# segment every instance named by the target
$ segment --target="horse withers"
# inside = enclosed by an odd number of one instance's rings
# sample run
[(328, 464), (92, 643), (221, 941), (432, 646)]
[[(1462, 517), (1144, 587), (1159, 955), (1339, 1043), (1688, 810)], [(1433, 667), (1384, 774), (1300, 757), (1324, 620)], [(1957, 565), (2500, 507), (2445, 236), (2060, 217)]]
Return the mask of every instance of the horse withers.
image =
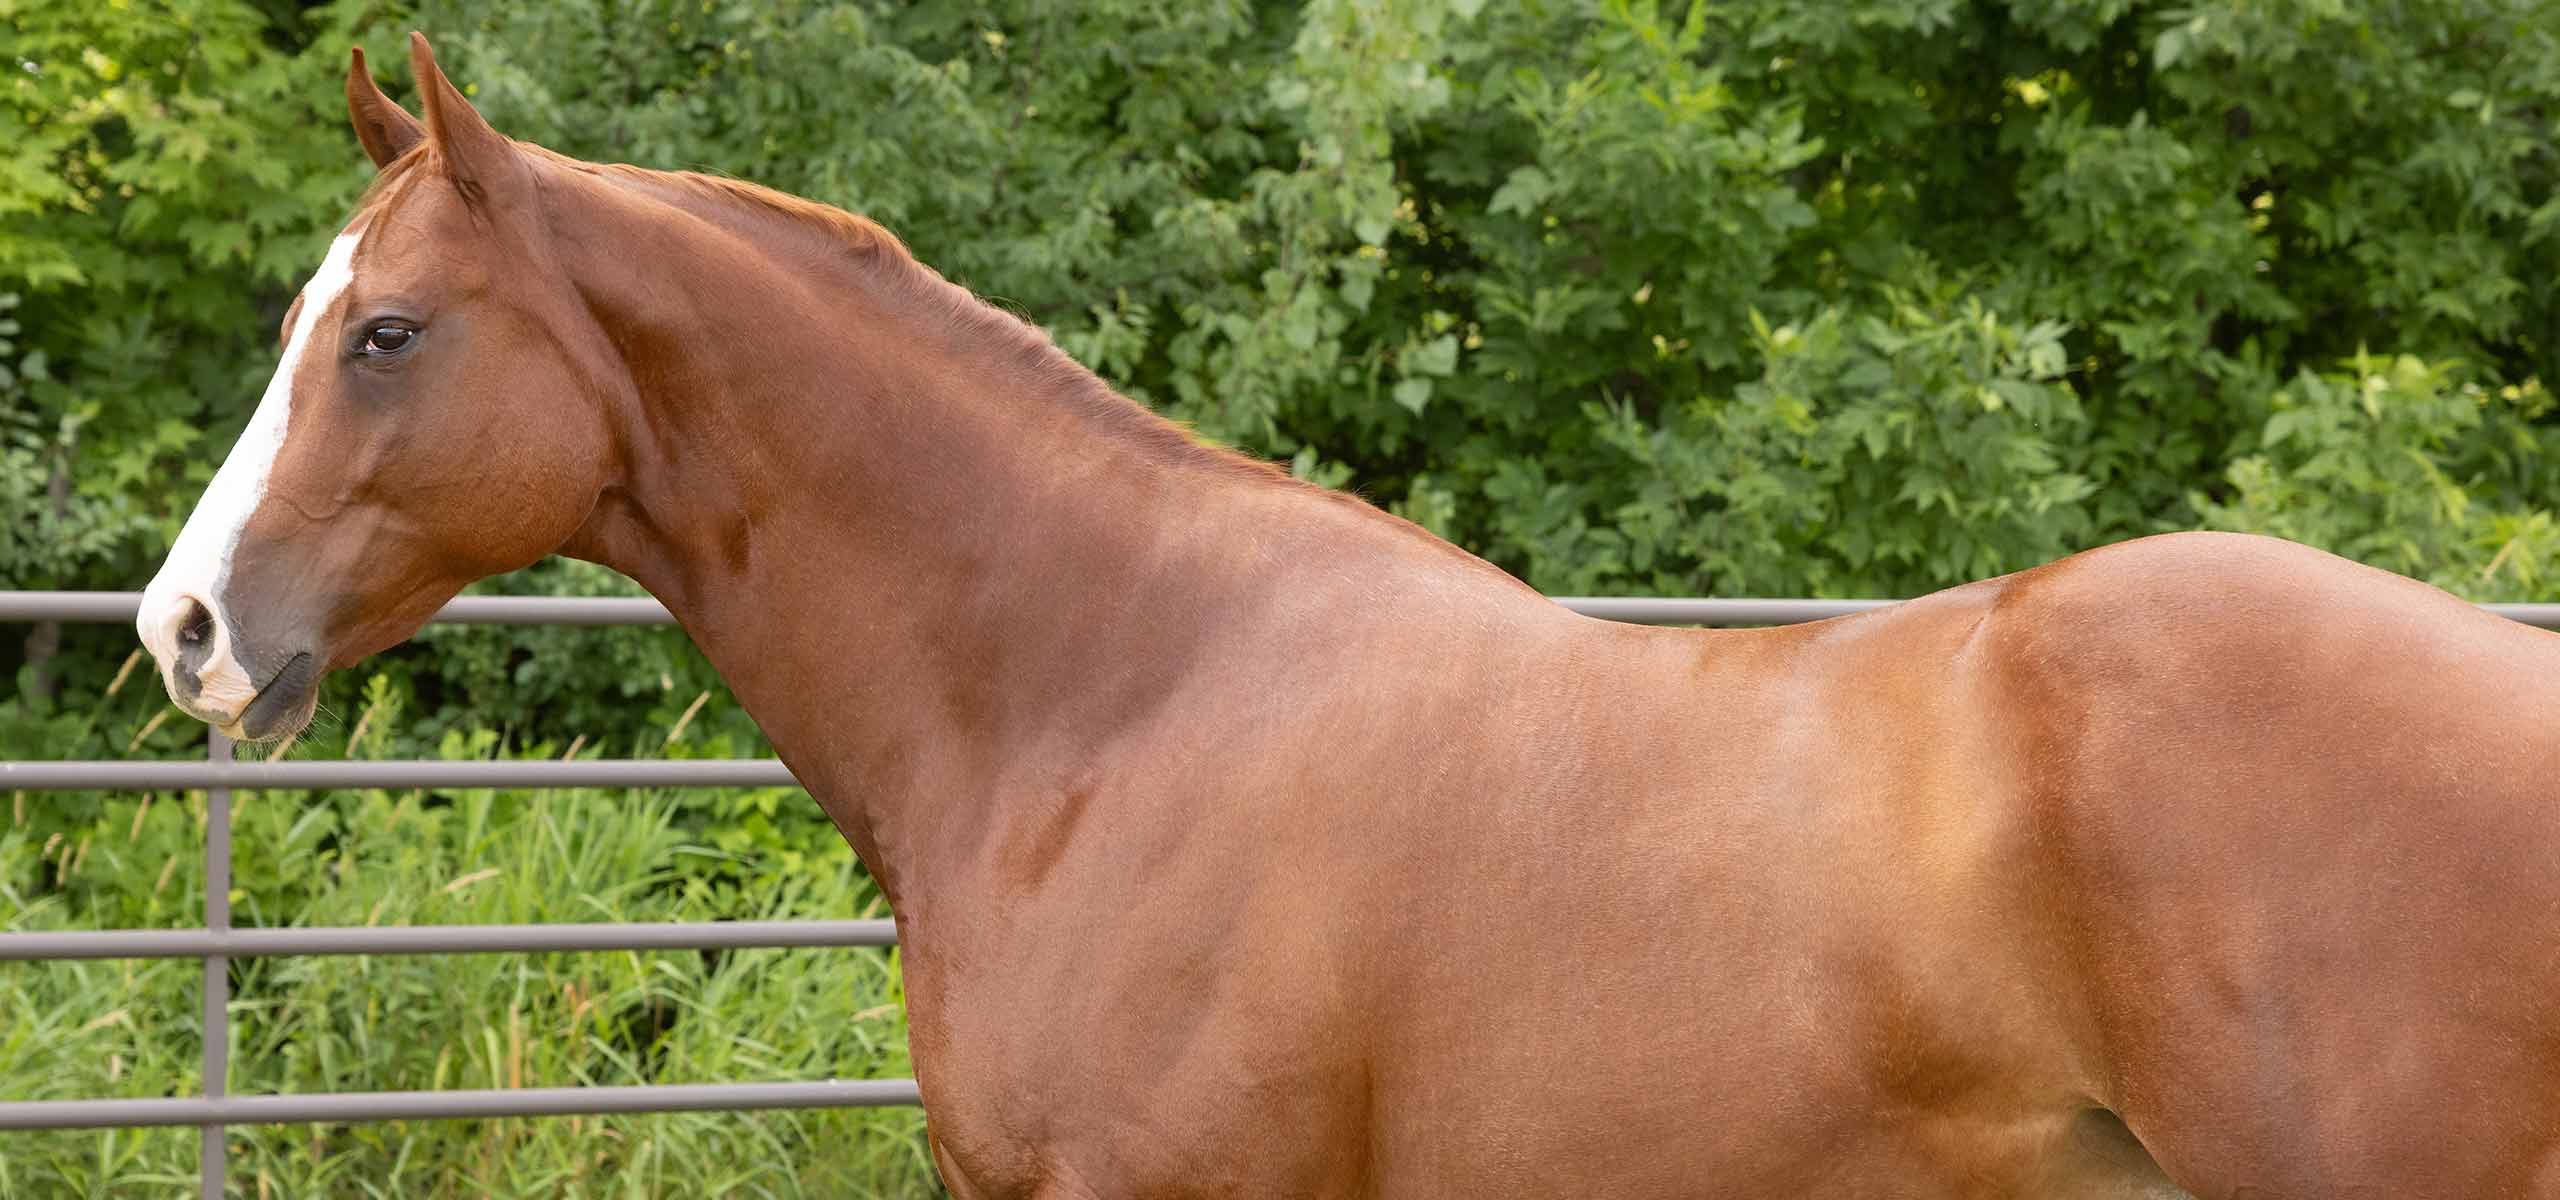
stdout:
[(666, 601), (892, 898), (934, 1159), (958, 1196), (2269, 1197), (2560, 1196), (2560, 642), (2406, 580), (2276, 540), (2197, 534), (2130, 542), (1853, 618), (1778, 630), (1662, 631), (1579, 618), (1418, 527), (1192, 439), (1109, 389), (1029, 326), (944, 281), (866, 219), (729, 180), (575, 161), (494, 133), (412, 40), (423, 120), (385, 99), (357, 56), (348, 105), (379, 177), (287, 317), (277, 376), (150, 588), (138, 625), (180, 707), (241, 737), (282, 737), (307, 721), (320, 677), (402, 639), (466, 583), (561, 552), (616, 567)]

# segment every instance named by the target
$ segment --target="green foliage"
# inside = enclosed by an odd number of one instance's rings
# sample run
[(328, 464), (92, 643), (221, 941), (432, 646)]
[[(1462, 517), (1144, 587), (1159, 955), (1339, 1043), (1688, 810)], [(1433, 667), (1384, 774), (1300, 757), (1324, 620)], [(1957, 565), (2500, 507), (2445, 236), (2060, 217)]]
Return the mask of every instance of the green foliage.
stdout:
[(2093, 486), (2063, 463), (2054, 444), (2088, 425), (2079, 399), (2064, 381), (2063, 326), (2049, 321), (2023, 330), (2004, 324), (1978, 302), (1942, 288), (1934, 297), (1887, 292), (1888, 312), (1856, 317), (1826, 309), (1802, 330), (1755, 321), (1751, 339), (1761, 358), (1759, 377), (1726, 396), (1701, 397), (1656, 424), (1622, 402), (1604, 409), (1608, 445), (1644, 472), (1608, 525), (1559, 530), (1523, 526), (1541, 517), (1535, 484), (1515, 483), (1519, 501), (1499, 516), (1532, 552), (1533, 569), (1578, 590), (1603, 590), (1628, 577), (1676, 590), (1692, 562), (1750, 594), (1788, 595), (1870, 589), (1900, 594), (1924, 590), (1950, 569), (1965, 575), (1995, 575), (2007, 564), (2053, 559), (2082, 546), (2092, 530), (2083, 505)]
[(8, 464), (20, 482), (62, 474), (72, 494), (43, 516), (82, 535), (65, 539), (50, 529), (0, 542), (0, 587), (96, 586), (99, 578), (130, 580), (175, 530), (186, 496), (202, 489), (229, 438), (208, 437), (206, 427), (236, 433), (271, 366), (273, 320), (313, 262), (307, 248), (341, 217), (365, 178), (320, 121), (330, 114), (331, 76), (319, 58), (277, 54), (267, 42), (269, 20), (249, 4), (71, 5), (1, 3), (12, 87), (0, 91), (0, 118), (13, 132), (0, 142), (0, 291), (21, 293), (24, 359), (40, 364), (0, 389), (13, 442), (37, 458)]
[[(2208, 526), (2266, 532), (2326, 544), (2349, 556), (2457, 591), (2542, 594), (2560, 537), (2546, 509), (2480, 509), (2477, 495), (2544, 495), (2555, 481), (2546, 451), (2549, 432), (2538, 424), (2553, 404), (2537, 380), (2489, 391), (2453, 367), (2404, 356), (2389, 360), (2359, 353), (2335, 373), (2305, 372), (2275, 395), (2255, 452), (2235, 460), (2227, 471), (2228, 501), (2198, 496), (2194, 503)], [(2456, 476), (2447, 463), (2473, 464), (2473, 471)]]

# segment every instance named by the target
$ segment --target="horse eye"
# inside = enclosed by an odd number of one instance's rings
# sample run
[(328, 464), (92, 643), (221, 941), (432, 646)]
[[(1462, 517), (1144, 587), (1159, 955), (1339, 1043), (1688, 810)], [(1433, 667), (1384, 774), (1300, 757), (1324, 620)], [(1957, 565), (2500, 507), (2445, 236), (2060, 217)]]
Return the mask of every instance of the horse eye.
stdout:
[(415, 331), (405, 327), (393, 325), (376, 326), (369, 331), (363, 349), (368, 354), (391, 354), (403, 349), (413, 338)]

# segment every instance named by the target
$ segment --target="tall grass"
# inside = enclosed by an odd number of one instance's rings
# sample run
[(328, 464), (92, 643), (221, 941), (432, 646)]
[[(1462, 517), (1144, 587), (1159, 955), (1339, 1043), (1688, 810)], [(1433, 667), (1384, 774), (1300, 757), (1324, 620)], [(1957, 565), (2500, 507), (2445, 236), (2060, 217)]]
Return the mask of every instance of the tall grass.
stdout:
[[(249, 1093), (885, 1077), (910, 1074), (895, 953), (865, 950), (279, 958), (234, 962), (230, 1090)], [(806, 918), (882, 915), (881, 897), (805, 796), (759, 792), (367, 791), (235, 795), (236, 925), (351, 925)], [(255, 1197), (896, 1197), (937, 1195), (916, 1110), (906, 1108), (335, 1124), (231, 1129), (232, 1192)], [(199, 963), (170, 959), (0, 965), (0, 1099), (195, 1095), (199, 1091)], [(0, 832), (0, 928), (27, 930), (197, 925), (202, 920), (202, 795), (66, 797), (73, 821), (42, 796), (14, 796)], [(0, 1134), (0, 1196), (166, 1196), (194, 1186), (196, 1131), (175, 1129)], [(381, 709), (368, 707), (352, 745), (301, 749), (309, 755), (390, 746)], [(496, 737), (444, 738), (446, 757), (488, 755)]]

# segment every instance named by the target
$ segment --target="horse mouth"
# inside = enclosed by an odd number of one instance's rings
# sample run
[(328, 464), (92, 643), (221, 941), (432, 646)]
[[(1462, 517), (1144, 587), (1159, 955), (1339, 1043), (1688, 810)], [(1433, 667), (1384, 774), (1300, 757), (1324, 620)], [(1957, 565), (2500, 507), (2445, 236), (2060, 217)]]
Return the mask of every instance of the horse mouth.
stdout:
[(307, 651), (294, 654), (268, 678), (234, 722), (217, 728), (234, 741), (268, 741), (296, 734), (308, 725), (315, 711), (318, 676), (315, 657)]

